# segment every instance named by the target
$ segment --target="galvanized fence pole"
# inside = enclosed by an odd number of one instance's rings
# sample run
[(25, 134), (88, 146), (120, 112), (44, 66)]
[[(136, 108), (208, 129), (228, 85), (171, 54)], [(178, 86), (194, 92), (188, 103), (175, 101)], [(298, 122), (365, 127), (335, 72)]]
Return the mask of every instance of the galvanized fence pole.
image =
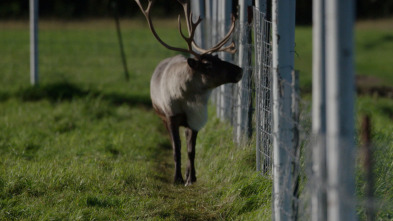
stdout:
[[(219, 35), (218, 26), (218, 21), (219, 17), (218, 10), (218, 0), (213, 0), (212, 3), (212, 12), (211, 23), (212, 27), (211, 31), (212, 35), (210, 41), (211, 46), (214, 46), (217, 41)], [(212, 93), (212, 98), (213, 96), (216, 107), (216, 115), (219, 116), (220, 109), (219, 105), (220, 103), (219, 88), (215, 88)]]
[(259, 11), (260, 12), (266, 14), (267, 10), (267, 0), (255, 0), (255, 6)]
[(251, 72), (249, 68), (250, 64), (250, 49), (249, 51), (248, 46), (250, 39), (250, 30), (248, 26), (248, 7), (252, 5), (252, 0), (239, 0), (240, 15), (239, 16), (239, 30), (238, 55), (238, 64), (243, 70), (243, 77), (241, 81), (237, 84), (237, 103), (235, 133), (235, 140), (237, 143), (241, 143), (243, 138), (244, 138), (248, 135), (250, 125), (249, 124), (249, 102), (251, 99), (251, 94), (249, 88), (250, 83), (251, 79)]
[[(204, 26), (205, 32), (205, 36), (204, 47), (207, 48), (211, 47), (212, 45), (213, 33), (213, 0), (205, 0), (205, 28)], [(213, 104), (216, 104), (216, 99), (214, 89), (211, 95), (211, 100)]]
[(326, 133), (326, 89), (325, 84), (326, 80), (325, 67), (325, 48), (326, 44), (325, 35), (325, 18), (324, 14), (325, 6), (325, 0), (313, 0), (313, 58), (312, 69), (313, 73), (312, 84), (312, 135), (313, 139), (312, 160), (312, 179), (310, 179), (311, 195), (311, 219), (314, 221), (325, 221), (327, 216), (326, 188), (325, 187), (327, 174), (326, 167), (326, 141), (325, 137)]
[[(220, 40), (223, 35), (223, 29), (222, 31), (223, 25), (224, 27), (223, 21), (225, 17), (224, 13), (222, 9), (224, 7), (225, 1), (226, 0), (216, 0), (217, 9), (216, 22), (215, 20), (216, 28), (215, 27), (216, 34), (216, 38), (212, 45), (214, 45)], [(216, 104), (216, 114), (218, 118), (222, 119), (223, 108), (222, 105), (223, 92), (220, 85), (220, 87), (219, 87), (215, 89), (217, 101)], [(222, 60), (222, 53), (218, 53), (218, 55)]]
[[(194, 0), (192, 1), (191, 2), (191, 8), (193, 15), (194, 18), (197, 18), (199, 16), (203, 19), (202, 21), (206, 20), (205, 19), (205, 1), (203, 0)], [(205, 34), (205, 23), (203, 22), (201, 22), (197, 28), (195, 34), (195, 40), (198, 45), (202, 47), (205, 47), (205, 42), (204, 38)]]
[(294, 140), (293, 121), (287, 119), (292, 117), (291, 106), (291, 91), (290, 83), (292, 80), (292, 72), (294, 68), (294, 55), (295, 13), (295, 0), (273, 0), (272, 5), (272, 20), (273, 58), (273, 132), (273, 210), (273, 219), (277, 221), (292, 220), (292, 191), (293, 179), (290, 172), (292, 168), (291, 159), (294, 155)]
[(37, 85), (39, 81), (38, 54), (38, 20), (39, 12), (38, 14), (39, 8), (38, 10), (39, 4), (39, 0), (31, 0), (29, 1), (30, 13), (30, 81), (32, 85)]
[[(223, 120), (228, 120), (230, 119), (231, 111), (231, 103), (232, 89), (232, 85), (227, 84), (220, 86), (220, 105), (221, 109), (219, 117)], [(220, 27), (219, 28), (221, 33), (220, 36), (221, 38), (225, 36), (225, 35), (229, 30), (231, 22), (232, 4), (232, 0), (220, 0), (219, 12), (221, 19)], [(228, 62), (232, 61), (232, 55), (228, 53), (222, 52), (220, 55), (221, 59)]]
[(355, 168), (354, 121), (354, 64), (353, 28), (354, 22), (354, 1), (328, 0), (325, 5), (326, 27), (326, 86), (327, 106), (326, 110), (327, 118), (327, 137), (326, 142), (327, 148), (327, 158), (328, 182), (327, 194), (328, 206), (327, 213), (329, 221), (349, 221), (356, 220), (355, 197)]
[(205, 28), (205, 45), (203, 45), (207, 48), (211, 46), (212, 32), (212, 2), (214, 1), (210, 0), (205, 0), (205, 15), (206, 19)]

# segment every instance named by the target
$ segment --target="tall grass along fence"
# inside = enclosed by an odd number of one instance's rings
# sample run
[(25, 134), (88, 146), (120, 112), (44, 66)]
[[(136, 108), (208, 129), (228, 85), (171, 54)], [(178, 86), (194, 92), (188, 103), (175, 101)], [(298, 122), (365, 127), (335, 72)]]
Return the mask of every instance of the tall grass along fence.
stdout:
[[(273, 22), (268, 13), (266, 1), (255, 1), (256, 6), (251, 6), (251, 1), (240, 1), (237, 9), (238, 17), (235, 33), (232, 37), (238, 48), (237, 53), (233, 56), (218, 54), (224, 60), (231, 61), (243, 68), (244, 73), (242, 81), (236, 84), (223, 85), (213, 92), (212, 101), (216, 108), (217, 115), (221, 120), (230, 122), (233, 127), (233, 140), (241, 145), (247, 142), (255, 143), (256, 151), (256, 169), (261, 175), (271, 179), (273, 183), (272, 204), (272, 216), (274, 220), (354, 220), (358, 218), (371, 220), (392, 217), (391, 205), (384, 200), (390, 197), (372, 195), (376, 192), (373, 164), (375, 157), (369, 142), (362, 140), (364, 148), (360, 152), (355, 148), (353, 138), (335, 137), (325, 133), (319, 134), (312, 130), (312, 125), (323, 120), (321, 119), (312, 122), (311, 105), (310, 101), (301, 99), (299, 85), (299, 72), (294, 70), (293, 57), (295, 53), (294, 32), (294, 13), (295, 3), (291, 1), (287, 6), (280, 5), (279, 1), (273, 1)], [(231, 11), (228, 7), (232, 1), (207, 1), (203, 8), (196, 4), (198, 11), (193, 14), (201, 14), (205, 19), (200, 35), (202, 44), (208, 47), (221, 39), (229, 28)], [(338, 153), (328, 149), (321, 149), (324, 143), (337, 143)], [(384, 174), (378, 182), (379, 188), (387, 189), (382, 180), (390, 175)], [(380, 148), (381, 144), (374, 144), (374, 148)], [(281, 24), (277, 25), (277, 19), (281, 19)], [(386, 147), (392, 146), (384, 141)], [(379, 156), (382, 160), (387, 157)], [(285, 12), (285, 15), (276, 14)]]

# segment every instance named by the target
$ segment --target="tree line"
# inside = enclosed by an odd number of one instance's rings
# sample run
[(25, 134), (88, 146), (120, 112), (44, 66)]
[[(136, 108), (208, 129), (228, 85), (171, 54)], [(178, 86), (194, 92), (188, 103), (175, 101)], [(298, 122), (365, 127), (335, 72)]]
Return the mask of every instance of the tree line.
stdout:
[[(120, 16), (129, 18), (131, 17), (140, 16), (139, 9), (133, 0), (39, 0), (39, 12), (41, 18), (76, 19), (90, 18), (107, 17), (112, 17), (115, 12)], [(364, 19), (389, 17), (393, 16), (393, 0), (356, 0), (356, 10), (357, 18)], [(14, 0), (10, 1), (0, 1), (0, 19), (24, 19), (28, 17), (29, 11), (29, 1), (25, 0)], [(167, 0), (159, 0), (155, 2), (155, 6), (152, 13), (156, 16), (164, 17), (169, 16), (174, 16), (182, 10), (176, 0), (169, 1)], [(310, 24), (312, 20), (312, 0), (297, 0), (297, 22), (300, 24)]]
[[(77, 19), (107, 17), (112, 17), (115, 11), (120, 17), (133, 17), (139, 15), (139, 9), (134, 0), (39, 0), (39, 14), (41, 18)], [(0, 19), (23, 19), (29, 17), (29, 1), (25, 0), (12, 0), (10, 1), (0, 1)], [(155, 2), (152, 12), (156, 16), (171, 16), (175, 14), (181, 9), (177, 1), (160, 0)], [(141, 2), (148, 2), (145, 0), (141, 0)]]

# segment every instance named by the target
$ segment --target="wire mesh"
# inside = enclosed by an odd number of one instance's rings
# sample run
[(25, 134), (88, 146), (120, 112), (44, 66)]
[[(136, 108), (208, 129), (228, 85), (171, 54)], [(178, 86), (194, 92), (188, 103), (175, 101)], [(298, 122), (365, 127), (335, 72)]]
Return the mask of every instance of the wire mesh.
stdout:
[(237, 143), (241, 143), (252, 135), (252, 128), (253, 100), (254, 90), (252, 78), (253, 72), (252, 60), (252, 56), (253, 46), (251, 36), (252, 25), (248, 23), (242, 23), (238, 22), (235, 30), (234, 41), (238, 43), (239, 47), (239, 52), (235, 54), (235, 63), (239, 65), (243, 70), (243, 75), (242, 80), (238, 83), (233, 85), (233, 101), (232, 99), (233, 109), (232, 124), (234, 127), (234, 139)]
[[(313, 137), (311, 130), (311, 102), (301, 98), (297, 82), (297, 76), (293, 75), (292, 82), (281, 80), (279, 84), (281, 88), (287, 87), (291, 93), (291, 105), (292, 110), (290, 115), (283, 111), (279, 113), (280, 120), (294, 126), (286, 132), (293, 138), (293, 146), (283, 147), (287, 157), (282, 161), (285, 165), (273, 165), (273, 154), (272, 150), (273, 140), (277, 134), (273, 134), (273, 123), (272, 109), (276, 101), (272, 97), (273, 90), (272, 79), (272, 48), (271, 23), (264, 13), (254, 7), (253, 12), (253, 24), (237, 24), (233, 40), (238, 43), (245, 39), (249, 40), (250, 32), (253, 32), (253, 41), (246, 44), (247, 56), (240, 56), (236, 54), (234, 60), (236, 64), (246, 64), (241, 67), (245, 70), (246, 87), (239, 84), (226, 85), (216, 90), (214, 97), (218, 116), (232, 123), (234, 130), (234, 141), (238, 135), (236, 128), (240, 126), (238, 115), (239, 111), (247, 114), (246, 127), (242, 131), (251, 131), (255, 135), (256, 149), (256, 167), (260, 174), (272, 180), (278, 175), (283, 177), (282, 184), (285, 188), (281, 192), (272, 194), (273, 200), (277, 198), (278, 206), (274, 206), (283, 217), (292, 220), (316, 220), (318, 216), (326, 219), (328, 212), (327, 208), (321, 211), (315, 210), (316, 206), (313, 196), (318, 193), (327, 201), (327, 192), (341, 187), (331, 186), (327, 183), (327, 177), (322, 177), (315, 172), (315, 163), (313, 159), (316, 149), (317, 141), (330, 139), (326, 137)], [(392, 199), (384, 197), (383, 192), (388, 192), (386, 183), (392, 184), (393, 165), (387, 161), (391, 155), (387, 154), (382, 156), (383, 152), (391, 153), (390, 149), (393, 148), (392, 140), (384, 138), (383, 141), (373, 143), (374, 155), (379, 160), (374, 163), (374, 171), (384, 171), (383, 173), (377, 172), (374, 178), (374, 197), (365, 197), (365, 189), (368, 182), (365, 178), (365, 172), (361, 165), (362, 153), (357, 151), (349, 153), (350, 157), (357, 157), (356, 172), (356, 198), (345, 194), (341, 196), (343, 203), (356, 205), (359, 219), (370, 219), (370, 212), (376, 219), (385, 220), (393, 219)], [(248, 97), (240, 102), (242, 92), (250, 93)], [(224, 105), (223, 99), (230, 101), (230, 105)], [(290, 196), (289, 200), (282, 195)], [(277, 167), (276, 173), (272, 173)], [(248, 59), (242, 62), (241, 59)], [(282, 144), (282, 140), (277, 141)]]
[(260, 12), (258, 8), (254, 8), (254, 34), (255, 54), (254, 75), (256, 94), (256, 99), (255, 103), (256, 109), (256, 159), (257, 170), (265, 174), (269, 173), (271, 170), (272, 161), (271, 157), (272, 143), (272, 90), (271, 92), (272, 84), (272, 71), (271, 28), (271, 22), (267, 19), (265, 14)]
[[(219, 53), (220, 58), (227, 61), (237, 64), (243, 69), (243, 76), (241, 81), (236, 84), (229, 84), (223, 85), (215, 89), (212, 94), (212, 101), (216, 106), (217, 116), (223, 120), (229, 121), (235, 129), (234, 130), (234, 140), (240, 142), (246, 138), (244, 137), (250, 137), (252, 132), (252, 123), (253, 101), (254, 90), (252, 78), (253, 74), (252, 56), (253, 46), (251, 36), (252, 25), (247, 23), (243, 24), (237, 21), (235, 25), (234, 33), (232, 36), (232, 41), (236, 43), (237, 46), (241, 45), (242, 49), (237, 49), (246, 52), (241, 55), (237, 53), (233, 56), (227, 54), (229, 53)], [(225, 32), (218, 32), (206, 29), (205, 34), (216, 40), (208, 40), (205, 42), (218, 42), (220, 38), (224, 37)], [(205, 26), (211, 28), (224, 26), (230, 22), (219, 20), (219, 21), (207, 20), (207, 23), (212, 23)]]

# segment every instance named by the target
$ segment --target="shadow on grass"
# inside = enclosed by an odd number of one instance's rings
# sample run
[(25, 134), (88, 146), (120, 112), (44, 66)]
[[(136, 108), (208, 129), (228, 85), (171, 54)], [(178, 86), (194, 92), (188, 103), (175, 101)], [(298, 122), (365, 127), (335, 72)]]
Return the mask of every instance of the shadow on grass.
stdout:
[(83, 98), (85, 97), (98, 98), (98, 97), (109, 102), (110, 104), (118, 106), (120, 105), (137, 106), (141, 106), (148, 109), (152, 108), (150, 99), (148, 96), (136, 95), (121, 94), (115, 93), (107, 93), (98, 91), (91, 89), (87, 90), (81, 88), (76, 85), (66, 82), (58, 83), (22, 88), (12, 94), (8, 94), (0, 91), (0, 101), (4, 101), (10, 99), (8, 98), (14, 97), (27, 102), (31, 102), (43, 100), (47, 100), (53, 103), (66, 101), (70, 101), (74, 99)]
[(170, 143), (169, 139), (165, 141), (159, 143), (156, 145), (158, 146), (153, 148), (153, 152), (151, 158), (154, 159), (161, 159), (154, 164), (154, 165), (156, 173), (153, 174), (153, 178), (161, 183), (170, 184), (174, 183), (173, 182), (173, 173), (172, 175), (173, 170), (173, 166), (171, 163), (173, 162), (172, 151), (172, 147)]
[(4, 92), (0, 91), (0, 102), (3, 101), (5, 101), (9, 99), (10, 97), (10, 95)]
[(393, 35), (391, 34), (384, 34), (386, 35), (382, 35), (379, 39), (377, 39), (374, 41), (370, 41), (365, 44), (364, 43), (364, 48), (369, 50), (372, 49), (376, 48), (376, 47), (384, 44), (387, 43), (393, 42)]

